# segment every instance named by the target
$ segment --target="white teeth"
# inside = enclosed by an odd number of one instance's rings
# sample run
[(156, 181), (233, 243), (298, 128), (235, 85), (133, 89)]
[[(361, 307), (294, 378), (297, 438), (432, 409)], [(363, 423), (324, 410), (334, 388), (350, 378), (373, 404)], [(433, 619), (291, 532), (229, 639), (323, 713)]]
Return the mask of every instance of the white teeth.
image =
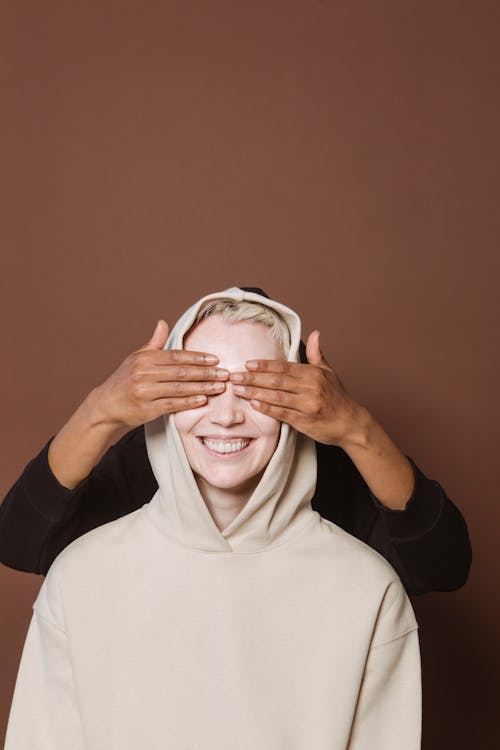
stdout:
[(251, 440), (240, 440), (227, 442), (223, 441), (219, 441), (207, 438), (202, 438), (203, 443), (210, 449), (220, 453), (226, 453), (235, 452), (241, 450), (249, 444)]

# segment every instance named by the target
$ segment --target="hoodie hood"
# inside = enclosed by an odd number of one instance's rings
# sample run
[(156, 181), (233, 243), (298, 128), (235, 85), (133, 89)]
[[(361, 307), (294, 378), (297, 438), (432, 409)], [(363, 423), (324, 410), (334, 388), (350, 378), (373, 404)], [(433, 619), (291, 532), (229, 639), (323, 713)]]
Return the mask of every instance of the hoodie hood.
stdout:
[[(282, 421), (278, 444), (257, 486), (242, 510), (224, 530), (218, 529), (203, 499), (190, 466), (172, 414), (167, 414), (145, 424), (146, 447), (153, 472), (159, 487), (149, 504), (148, 510), (155, 525), (170, 538), (187, 547), (210, 553), (251, 553), (261, 551), (285, 542), (307, 523), (318, 519), (318, 514), (312, 509), (311, 502), (316, 487), (317, 469), (315, 442)], [(205, 301), (226, 298), (238, 301), (259, 302), (279, 312), (288, 326), (291, 343), (288, 361), (300, 362), (299, 348), (301, 333), (301, 322), (298, 314), (284, 305), (261, 294), (236, 287), (231, 287), (222, 291), (206, 295), (188, 308), (171, 330), (164, 349), (182, 349), (184, 337), (194, 322), (201, 306)]]

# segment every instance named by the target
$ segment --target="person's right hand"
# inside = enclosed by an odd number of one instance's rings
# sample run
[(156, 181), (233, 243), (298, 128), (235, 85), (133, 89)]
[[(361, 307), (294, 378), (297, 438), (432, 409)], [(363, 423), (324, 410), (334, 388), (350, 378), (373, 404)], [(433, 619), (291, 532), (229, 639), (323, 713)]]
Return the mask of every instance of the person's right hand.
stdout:
[(152, 338), (141, 348), (131, 353), (109, 377), (92, 391), (92, 407), (95, 418), (118, 429), (132, 428), (153, 420), (162, 414), (191, 409), (205, 404), (209, 395), (221, 393), (229, 376), (229, 371), (215, 366), (219, 359), (212, 354), (187, 350), (163, 350), (169, 331), (167, 321), (159, 320)]

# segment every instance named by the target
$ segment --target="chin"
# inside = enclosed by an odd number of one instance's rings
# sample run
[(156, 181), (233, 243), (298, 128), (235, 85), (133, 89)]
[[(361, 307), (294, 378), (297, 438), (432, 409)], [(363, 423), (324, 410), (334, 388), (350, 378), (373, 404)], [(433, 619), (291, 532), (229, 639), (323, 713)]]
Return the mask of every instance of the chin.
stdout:
[(233, 491), (243, 491), (249, 489), (253, 485), (257, 483), (260, 478), (262, 471), (256, 474), (235, 476), (227, 475), (225, 476), (218, 473), (204, 472), (197, 472), (198, 477), (204, 482), (218, 489)]
[(234, 491), (246, 489), (248, 485), (252, 483), (255, 479), (255, 476), (232, 478), (228, 477), (228, 478), (215, 477), (203, 476), (204, 481), (219, 489), (234, 490)]

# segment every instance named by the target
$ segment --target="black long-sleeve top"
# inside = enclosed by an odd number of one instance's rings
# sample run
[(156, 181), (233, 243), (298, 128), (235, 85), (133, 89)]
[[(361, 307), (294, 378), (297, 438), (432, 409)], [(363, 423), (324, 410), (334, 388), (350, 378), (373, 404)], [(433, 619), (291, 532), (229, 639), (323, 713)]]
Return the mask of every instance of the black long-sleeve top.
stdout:
[[(325, 517), (375, 549), (391, 563), (409, 594), (454, 590), (463, 586), (467, 579), (472, 559), (470, 540), (464, 517), (437, 481), (427, 478), (409, 455), (414, 474), (414, 489), (404, 511), (388, 508), (375, 497), (352, 461), (340, 447), (316, 443), (318, 462), (318, 479), (312, 507)], [(72, 541), (94, 528), (136, 510), (152, 498), (158, 486), (150, 465), (146, 450), (144, 425), (128, 433), (108, 450), (88, 476), (72, 491), (58, 482), (48, 463), (48, 449), (53, 436), (29, 463), (7, 494), (0, 508), (0, 562), (15, 569), (45, 575), (56, 556)]]

